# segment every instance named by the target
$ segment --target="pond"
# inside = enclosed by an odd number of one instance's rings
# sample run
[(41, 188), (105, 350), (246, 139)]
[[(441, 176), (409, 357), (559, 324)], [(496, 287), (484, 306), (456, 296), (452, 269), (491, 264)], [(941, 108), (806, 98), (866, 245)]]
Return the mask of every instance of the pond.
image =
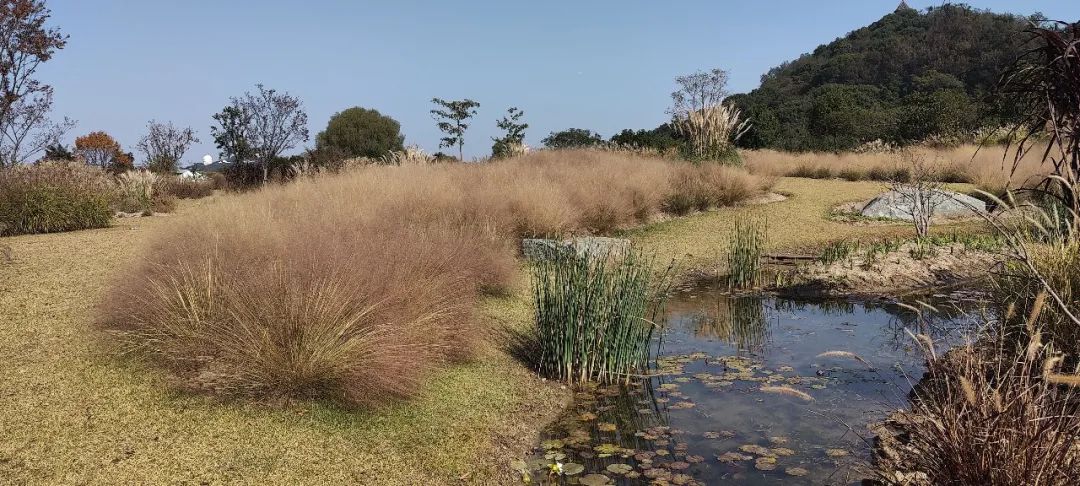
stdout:
[[(904, 330), (927, 333), (946, 346), (973, 331), (976, 320), (964, 310), (980, 308), (978, 295), (957, 293), (923, 298), (935, 306), (920, 318), (915, 311), (895, 303), (830, 300), (794, 300), (768, 296), (732, 297), (708, 288), (686, 288), (676, 293), (668, 302), (665, 329), (659, 338), (659, 354), (650, 377), (622, 386), (591, 386), (576, 390), (573, 405), (544, 432), (542, 446), (533, 456), (516, 464), (531, 482), (545, 484), (728, 484), (847, 484), (859, 482), (869, 461), (873, 436), (868, 425), (884, 418), (888, 412), (906, 406), (908, 394), (926, 370), (922, 354)], [(551, 467), (562, 468), (563, 475), (551, 475)]]

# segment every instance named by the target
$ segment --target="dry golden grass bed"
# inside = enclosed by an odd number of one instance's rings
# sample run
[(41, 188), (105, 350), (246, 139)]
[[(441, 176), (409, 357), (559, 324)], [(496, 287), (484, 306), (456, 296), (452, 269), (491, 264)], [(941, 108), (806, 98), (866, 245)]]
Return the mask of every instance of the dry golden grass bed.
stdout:
[[(110, 352), (92, 326), (94, 307), (102, 298), (110, 277), (136, 256), (146, 240), (176, 218), (211, 210), (214, 199), (185, 204), (176, 216), (121, 220), (108, 229), (2, 239), (13, 249), (15, 263), (0, 265), (0, 478), (15, 484), (159, 484), (172, 483), (343, 484), (494, 484), (509, 478), (505, 465), (533, 440), (544, 421), (567, 398), (566, 393), (535, 378), (530, 371), (491, 345), (475, 361), (437, 373), (415, 400), (370, 413), (348, 412), (325, 405), (306, 403), (277, 408), (216, 400), (174, 391), (161, 372), (142, 364), (122, 361)], [(663, 222), (631, 233), (634, 239), (666, 256), (685, 256), (690, 265), (706, 267), (722, 251), (734, 214), (753, 213), (768, 217), (770, 249), (805, 248), (844, 238), (907, 232), (906, 226), (858, 226), (828, 220), (828, 211), (839, 203), (867, 198), (882, 190), (880, 183), (782, 178), (775, 189), (792, 195), (787, 201), (759, 207), (731, 208)], [(521, 297), (484, 301), (483, 315), (510, 323), (528, 322), (528, 308)]]

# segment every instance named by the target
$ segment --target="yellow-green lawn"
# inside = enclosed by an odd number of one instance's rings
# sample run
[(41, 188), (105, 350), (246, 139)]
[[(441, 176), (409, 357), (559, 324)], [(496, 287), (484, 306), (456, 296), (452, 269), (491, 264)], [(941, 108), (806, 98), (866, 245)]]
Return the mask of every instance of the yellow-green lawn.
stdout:
[[(213, 199), (183, 205), (178, 215), (119, 220), (109, 229), (0, 239), (14, 253), (14, 263), (0, 264), (0, 483), (85, 484), (251, 483), (256, 484), (501, 484), (512, 477), (507, 465), (533, 442), (544, 422), (564, 405), (568, 393), (555, 384), (543, 382), (493, 344), (475, 362), (438, 373), (417, 400), (375, 412), (355, 412), (307, 402), (278, 408), (218, 400), (176, 392), (158, 370), (115, 356), (94, 326), (95, 307), (117, 270), (137, 258), (145, 240), (174, 219), (213, 210)], [(906, 226), (855, 225), (828, 220), (828, 211), (839, 203), (867, 198), (883, 190), (879, 183), (782, 178), (775, 189), (792, 195), (787, 201), (763, 206), (727, 209), (664, 222), (631, 232), (632, 239), (667, 256), (684, 256), (690, 266), (708, 267), (723, 249), (735, 214), (752, 213), (767, 217), (770, 249), (808, 248), (839, 239), (909, 231)], [(481, 312), (488, 319), (514, 325), (530, 321), (526, 300), (520, 297), (487, 300)]]

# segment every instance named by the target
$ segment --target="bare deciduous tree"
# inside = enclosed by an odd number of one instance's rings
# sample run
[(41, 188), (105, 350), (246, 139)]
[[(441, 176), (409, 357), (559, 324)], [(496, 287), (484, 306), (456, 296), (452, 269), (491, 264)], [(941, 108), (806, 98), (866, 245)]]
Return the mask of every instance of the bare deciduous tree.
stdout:
[(22, 100), (10, 106), (5, 115), (0, 121), (0, 167), (28, 161), (51, 145), (59, 144), (62, 137), (75, 126), (75, 122), (65, 117), (61, 122), (52, 122), (48, 117), (52, 102), (51, 90), (47, 90), (31, 100)]
[(727, 95), (726, 86), (728, 79), (728, 73), (721, 69), (715, 68), (707, 72), (699, 71), (689, 75), (675, 77), (678, 89), (671, 94), (673, 105), (671, 109), (671, 114), (677, 116), (685, 116), (690, 113), (699, 111), (722, 104)]
[(232, 98), (232, 107), (244, 114), (243, 121), (247, 126), (243, 130), (245, 141), (255, 161), (262, 169), (264, 183), (269, 179), (269, 171), (271, 162), (285, 151), (293, 148), (298, 144), (308, 140), (307, 115), (299, 98), (291, 96), (287, 93), (279, 93), (275, 90), (266, 88), (259, 83), (257, 94), (247, 92), (242, 98)]
[(723, 103), (728, 94), (726, 87), (728, 75), (723, 69), (713, 69), (707, 72), (700, 71), (690, 75), (680, 76), (675, 79), (678, 89), (671, 94), (673, 104), (670, 111), (674, 128), (686, 138), (691, 157), (698, 160), (727, 158), (732, 152), (734, 142), (749, 130), (749, 121), (741, 119), (741, 114), (739, 110)]
[(148, 168), (152, 171), (170, 174), (176, 172), (179, 163), (183, 156), (193, 143), (199, 142), (192, 128), (177, 128), (171, 122), (161, 123), (151, 120), (147, 126), (148, 133), (137, 143), (136, 147), (145, 154)]
[(949, 197), (943, 189), (944, 184), (936, 180), (936, 176), (931, 165), (927, 163), (924, 157), (909, 150), (900, 152), (900, 165), (909, 169), (910, 177), (905, 179), (894, 178), (888, 182), (889, 188), (896, 194), (898, 206), (903, 207), (912, 218), (917, 236), (921, 238), (928, 236), (934, 214), (937, 208)]
[[(55, 51), (65, 46), (67, 38), (56, 29), (45, 27), (51, 13), (40, 0), (0, 0), (0, 125), (0, 131), (4, 136), (0, 166), (20, 161), (28, 153), (32, 154), (38, 151), (27, 151), (37, 140), (50, 140), (57, 130), (70, 127), (68, 120), (54, 125), (45, 118), (51, 106), (51, 87), (42, 83), (34, 78), (37, 67), (51, 58)], [(11, 145), (13, 140), (18, 140), (17, 147)]]

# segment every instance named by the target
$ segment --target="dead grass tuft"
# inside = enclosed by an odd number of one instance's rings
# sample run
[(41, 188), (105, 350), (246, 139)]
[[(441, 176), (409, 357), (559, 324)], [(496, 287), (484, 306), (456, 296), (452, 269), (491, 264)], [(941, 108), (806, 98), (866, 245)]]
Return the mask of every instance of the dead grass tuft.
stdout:
[[(1007, 188), (1014, 189), (1031, 187), (1041, 181), (1051, 168), (1040, 163), (1034, 154), (1030, 154), (1021, 161), (1016, 173), (1012, 174), (1013, 155), (1003, 146), (993, 146), (979, 147), (969, 145), (953, 148), (936, 149), (921, 147), (911, 149), (926, 161), (932, 161), (932, 172), (935, 180), (947, 183), (971, 183), (981, 190), (994, 194), (1004, 194)], [(903, 180), (912, 168), (903, 165), (894, 153), (884, 152), (849, 153), (792, 153), (769, 150), (758, 150), (741, 152), (746, 165), (755, 174), (764, 175), (802, 177), (822, 179), (839, 178), (851, 181), (866, 180)]]
[(999, 485), (1042, 484), (1048, 485), (1071, 484), (1080, 474), (1080, 450), (1076, 443), (1080, 422), (1075, 386), (1080, 385), (1080, 378), (1053, 372), (1044, 373), (1045, 363), (1054, 369), (1054, 358), (1041, 351), (1033, 356), (1022, 348), (1014, 352), (979, 350), (971, 346), (954, 349), (941, 358), (931, 360), (928, 374), (915, 392), (911, 410), (895, 413), (879, 432), (875, 475), (886, 484), (990, 484)]

